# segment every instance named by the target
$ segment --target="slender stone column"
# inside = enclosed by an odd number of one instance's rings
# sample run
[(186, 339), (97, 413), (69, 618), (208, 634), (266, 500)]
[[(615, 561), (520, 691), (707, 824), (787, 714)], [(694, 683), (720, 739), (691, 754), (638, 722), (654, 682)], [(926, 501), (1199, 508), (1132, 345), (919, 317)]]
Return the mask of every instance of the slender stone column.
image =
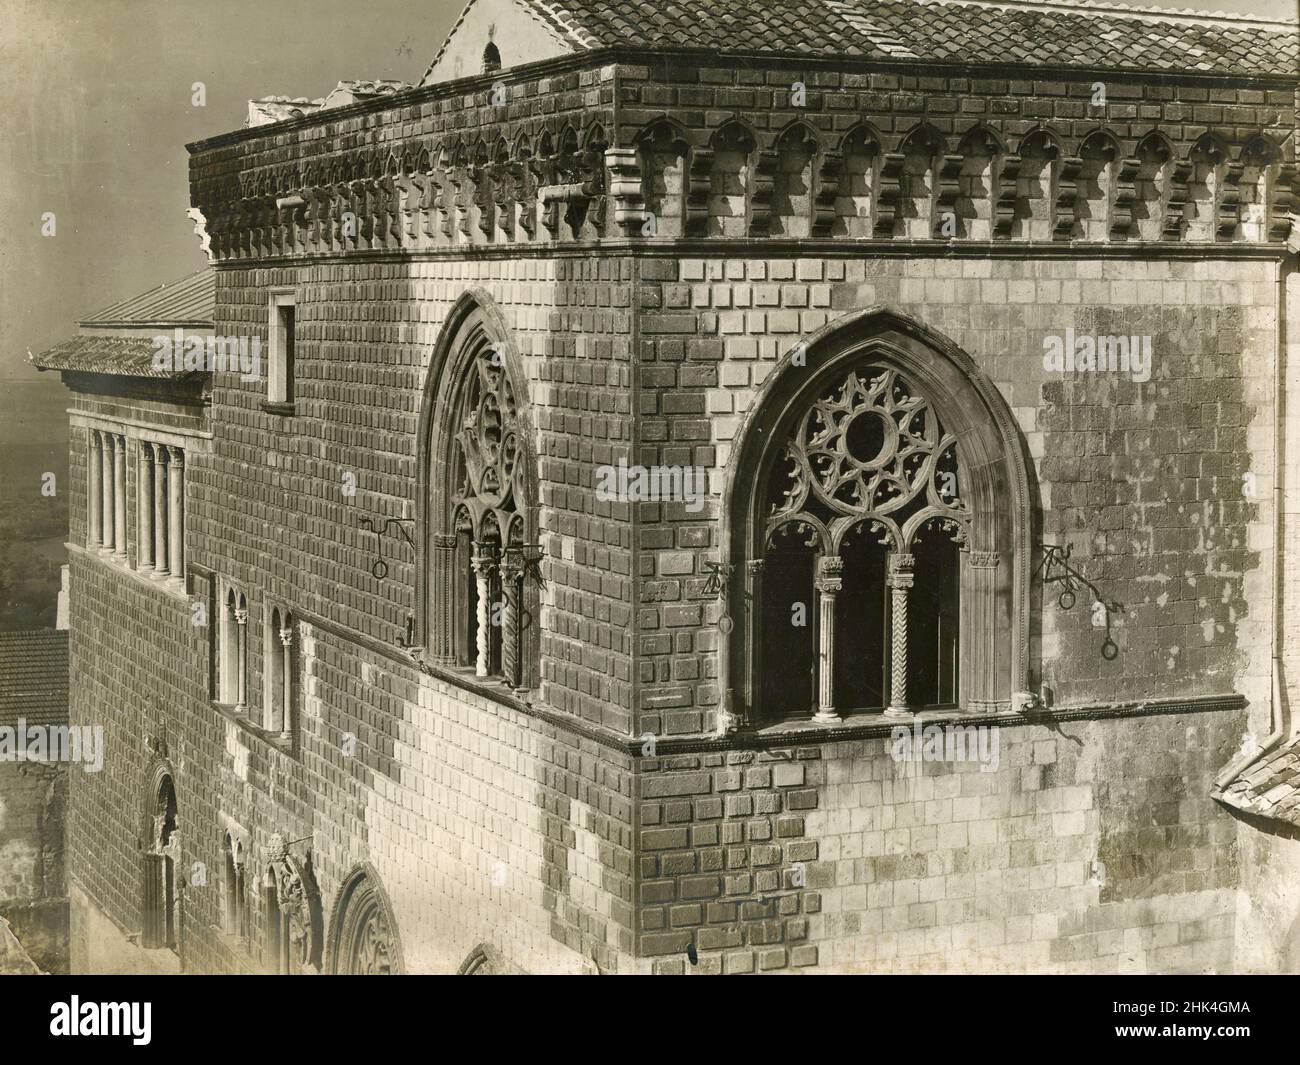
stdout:
[(491, 587), (491, 578), (497, 567), (496, 544), (483, 542), (475, 542), (472, 566), (477, 584), (477, 594), (476, 677), (485, 677), (489, 676), (490, 660), (490, 648), (489, 599)]
[(102, 450), (103, 446), (100, 431), (91, 429), (89, 433), (88, 472), (88, 532), (87, 539), (88, 547), (97, 548), (102, 545), (102, 488), (101, 484), (102, 468)]
[(818, 709), (813, 718), (815, 722), (830, 724), (841, 720), (834, 707), (834, 655), (836, 598), (842, 587), (843, 560), (836, 556), (823, 556), (818, 559), (815, 585), (819, 594), (818, 659)]
[(909, 712), (907, 701), (907, 682), (908, 596), (914, 581), (913, 570), (914, 556), (908, 553), (891, 552), (888, 558), (887, 585), (890, 589), (891, 603), (891, 663), (890, 674), (891, 684), (890, 703), (885, 713), (889, 716), (906, 716)]
[(114, 546), (114, 460), (115, 442), (112, 434), (102, 433), (101, 518), (102, 535), (101, 540), (101, 553), (110, 553)]
[(291, 667), (293, 631), (289, 626), (278, 630), (281, 643), (282, 665), (282, 714), (280, 738), (287, 741), (292, 738), (292, 687), (293, 675)]
[(502, 641), (503, 678), (511, 688), (517, 689), (521, 688), (520, 655), (520, 607), (521, 584), (524, 571), (524, 565), (521, 548), (506, 548), (501, 566), (501, 579), (505, 602)]
[(762, 666), (761, 658), (763, 647), (763, 576), (765, 568), (765, 559), (754, 559), (746, 562), (745, 575), (745, 599), (744, 608), (746, 613), (745, 646), (745, 675), (743, 679), (745, 702), (742, 718), (749, 723), (754, 724), (753, 714), (760, 701), (761, 683), (759, 679)]
[(457, 538), (454, 534), (433, 534), (430, 539), (433, 568), (433, 580), (427, 591), (426, 616), (429, 626), (428, 649), (438, 663), (448, 665), (455, 663), (454, 622), (456, 615), (454, 567)]
[(237, 695), (236, 710), (240, 712), (247, 712), (247, 692), (246, 688), (247, 674), (247, 633), (248, 611), (244, 608), (237, 608), (234, 613), (237, 627), (237, 666), (238, 672), (236, 688)]
[(127, 556), (126, 529), (126, 499), (127, 495), (126, 472), (126, 444), (124, 435), (116, 435), (114, 439), (114, 554), (120, 560), (126, 561)]
[(167, 447), (156, 443), (153, 447), (153, 520), (154, 542), (154, 567), (152, 575), (153, 579), (164, 579), (168, 574), (166, 493), (167, 469)]
[(168, 535), (170, 579), (177, 583), (184, 583), (184, 522), (183, 518), (184, 480), (184, 453), (182, 449), (173, 447), (170, 450), (170, 461), (168, 481), (169, 495), (168, 518)]
[(153, 492), (153, 475), (152, 444), (141, 440), (137, 455), (137, 569), (141, 572), (148, 572), (152, 570), (154, 558), (154, 548), (152, 522)]
[(973, 713), (991, 713), (998, 709), (997, 671), (998, 624), (996, 615), (1000, 557), (996, 552), (968, 551), (962, 553), (964, 564), (961, 575), (960, 612), (961, 616), (959, 663), (960, 708)]

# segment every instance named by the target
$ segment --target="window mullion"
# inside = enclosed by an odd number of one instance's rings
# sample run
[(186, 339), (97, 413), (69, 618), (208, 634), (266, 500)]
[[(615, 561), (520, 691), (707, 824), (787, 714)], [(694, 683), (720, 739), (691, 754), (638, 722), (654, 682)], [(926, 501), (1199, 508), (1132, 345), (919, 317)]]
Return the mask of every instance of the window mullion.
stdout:
[(907, 701), (908, 617), (909, 592), (914, 582), (913, 566), (915, 557), (909, 553), (891, 552), (888, 557), (887, 570), (887, 583), (891, 597), (891, 649), (890, 701), (885, 713), (890, 716), (902, 716), (909, 713)]
[(822, 723), (833, 723), (841, 720), (835, 709), (834, 690), (834, 669), (835, 611), (837, 595), (842, 588), (843, 559), (837, 556), (820, 556), (817, 561), (816, 588), (819, 594), (818, 661), (818, 709), (812, 720)]

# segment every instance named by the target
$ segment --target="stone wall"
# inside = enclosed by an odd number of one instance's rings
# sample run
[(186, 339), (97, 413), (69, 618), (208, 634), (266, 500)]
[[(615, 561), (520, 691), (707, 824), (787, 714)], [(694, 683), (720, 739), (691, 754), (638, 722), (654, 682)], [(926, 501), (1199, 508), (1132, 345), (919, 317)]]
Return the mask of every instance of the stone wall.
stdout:
[(1003, 722), (983, 761), (899, 763), (894, 740), (883, 726), (864, 739), (680, 756), (642, 763), (639, 903), (643, 929), (638, 945), (656, 972), (738, 973), (811, 967), (836, 972), (1218, 972), (1231, 970), (1239, 863), (1235, 825), (1208, 796), (1214, 773), (1236, 744), (1242, 724), (1241, 712), (1212, 710), (1183, 714), (1066, 720), (1047, 726)]

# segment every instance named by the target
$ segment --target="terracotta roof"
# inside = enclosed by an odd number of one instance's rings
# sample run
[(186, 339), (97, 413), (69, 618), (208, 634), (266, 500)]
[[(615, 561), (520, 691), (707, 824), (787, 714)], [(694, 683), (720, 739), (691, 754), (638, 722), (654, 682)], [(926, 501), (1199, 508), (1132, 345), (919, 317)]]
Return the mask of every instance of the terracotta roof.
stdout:
[(30, 358), (29, 363), (41, 370), (71, 371), (119, 376), (156, 378), (162, 380), (179, 380), (201, 371), (157, 370), (152, 364), (156, 348), (151, 338), (131, 336), (78, 335)]
[(28, 725), (48, 725), (67, 724), (69, 701), (68, 631), (43, 629), (0, 633), (0, 726), (15, 727), (18, 719), (23, 717)]
[(1262, 760), (1248, 767), (1218, 793), (1218, 799), (1243, 812), (1285, 821), (1300, 827), (1300, 736), (1296, 736)]
[(1056, 66), (1295, 76), (1300, 59), (1295, 24), (1249, 17), (1074, 2), (958, 2), (947, 0), (765, 0), (760, 6), (748, 0), (519, 0), (578, 51), (607, 47), (707, 49), (721, 53), (766, 53), (823, 57), (908, 58), (933, 62), (997, 62), (1030, 67)]
[(83, 318), (80, 323), (84, 327), (175, 326), (212, 327), (215, 310), (215, 272), (210, 268), (205, 268), (177, 280), (119, 302)]
[(212, 329), (215, 310), (215, 271), (209, 267), (93, 313), (80, 320), (81, 332), (37, 355), (28, 355), (28, 363), (41, 370), (74, 371), (121, 376), (180, 379), (200, 371), (157, 370), (152, 365), (156, 349), (152, 337), (158, 335), (170, 335), (174, 329), (207, 330)]

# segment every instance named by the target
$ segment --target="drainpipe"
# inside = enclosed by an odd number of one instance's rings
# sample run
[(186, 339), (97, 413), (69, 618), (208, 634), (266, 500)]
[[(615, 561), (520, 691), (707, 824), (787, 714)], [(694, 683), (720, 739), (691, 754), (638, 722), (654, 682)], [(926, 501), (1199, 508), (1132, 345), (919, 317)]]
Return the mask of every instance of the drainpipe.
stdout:
[[(1225, 766), (1215, 778), (1215, 789), (1221, 789), (1273, 751), (1290, 735), (1291, 727), (1289, 710), (1282, 691), (1282, 652), (1283, 634), (1282, 572), (1284, 548), (1283, 491), (1286, 395), (1284, 371), (1284, 355), (1287, 338), (1286, 321), (1286, 280), (1289, 272), (1285, 258), (1277, 261), (1277, 312), (1273, 385), (1275, 428), (1273, 468), (1273, 505), (1274, 551), (1271, 600), (1272, 620), (1270, 733), (1254, 752), (1240, 754)], [(1293, 227), (1300, 227), (1300, 216), (1293, 221)]]

